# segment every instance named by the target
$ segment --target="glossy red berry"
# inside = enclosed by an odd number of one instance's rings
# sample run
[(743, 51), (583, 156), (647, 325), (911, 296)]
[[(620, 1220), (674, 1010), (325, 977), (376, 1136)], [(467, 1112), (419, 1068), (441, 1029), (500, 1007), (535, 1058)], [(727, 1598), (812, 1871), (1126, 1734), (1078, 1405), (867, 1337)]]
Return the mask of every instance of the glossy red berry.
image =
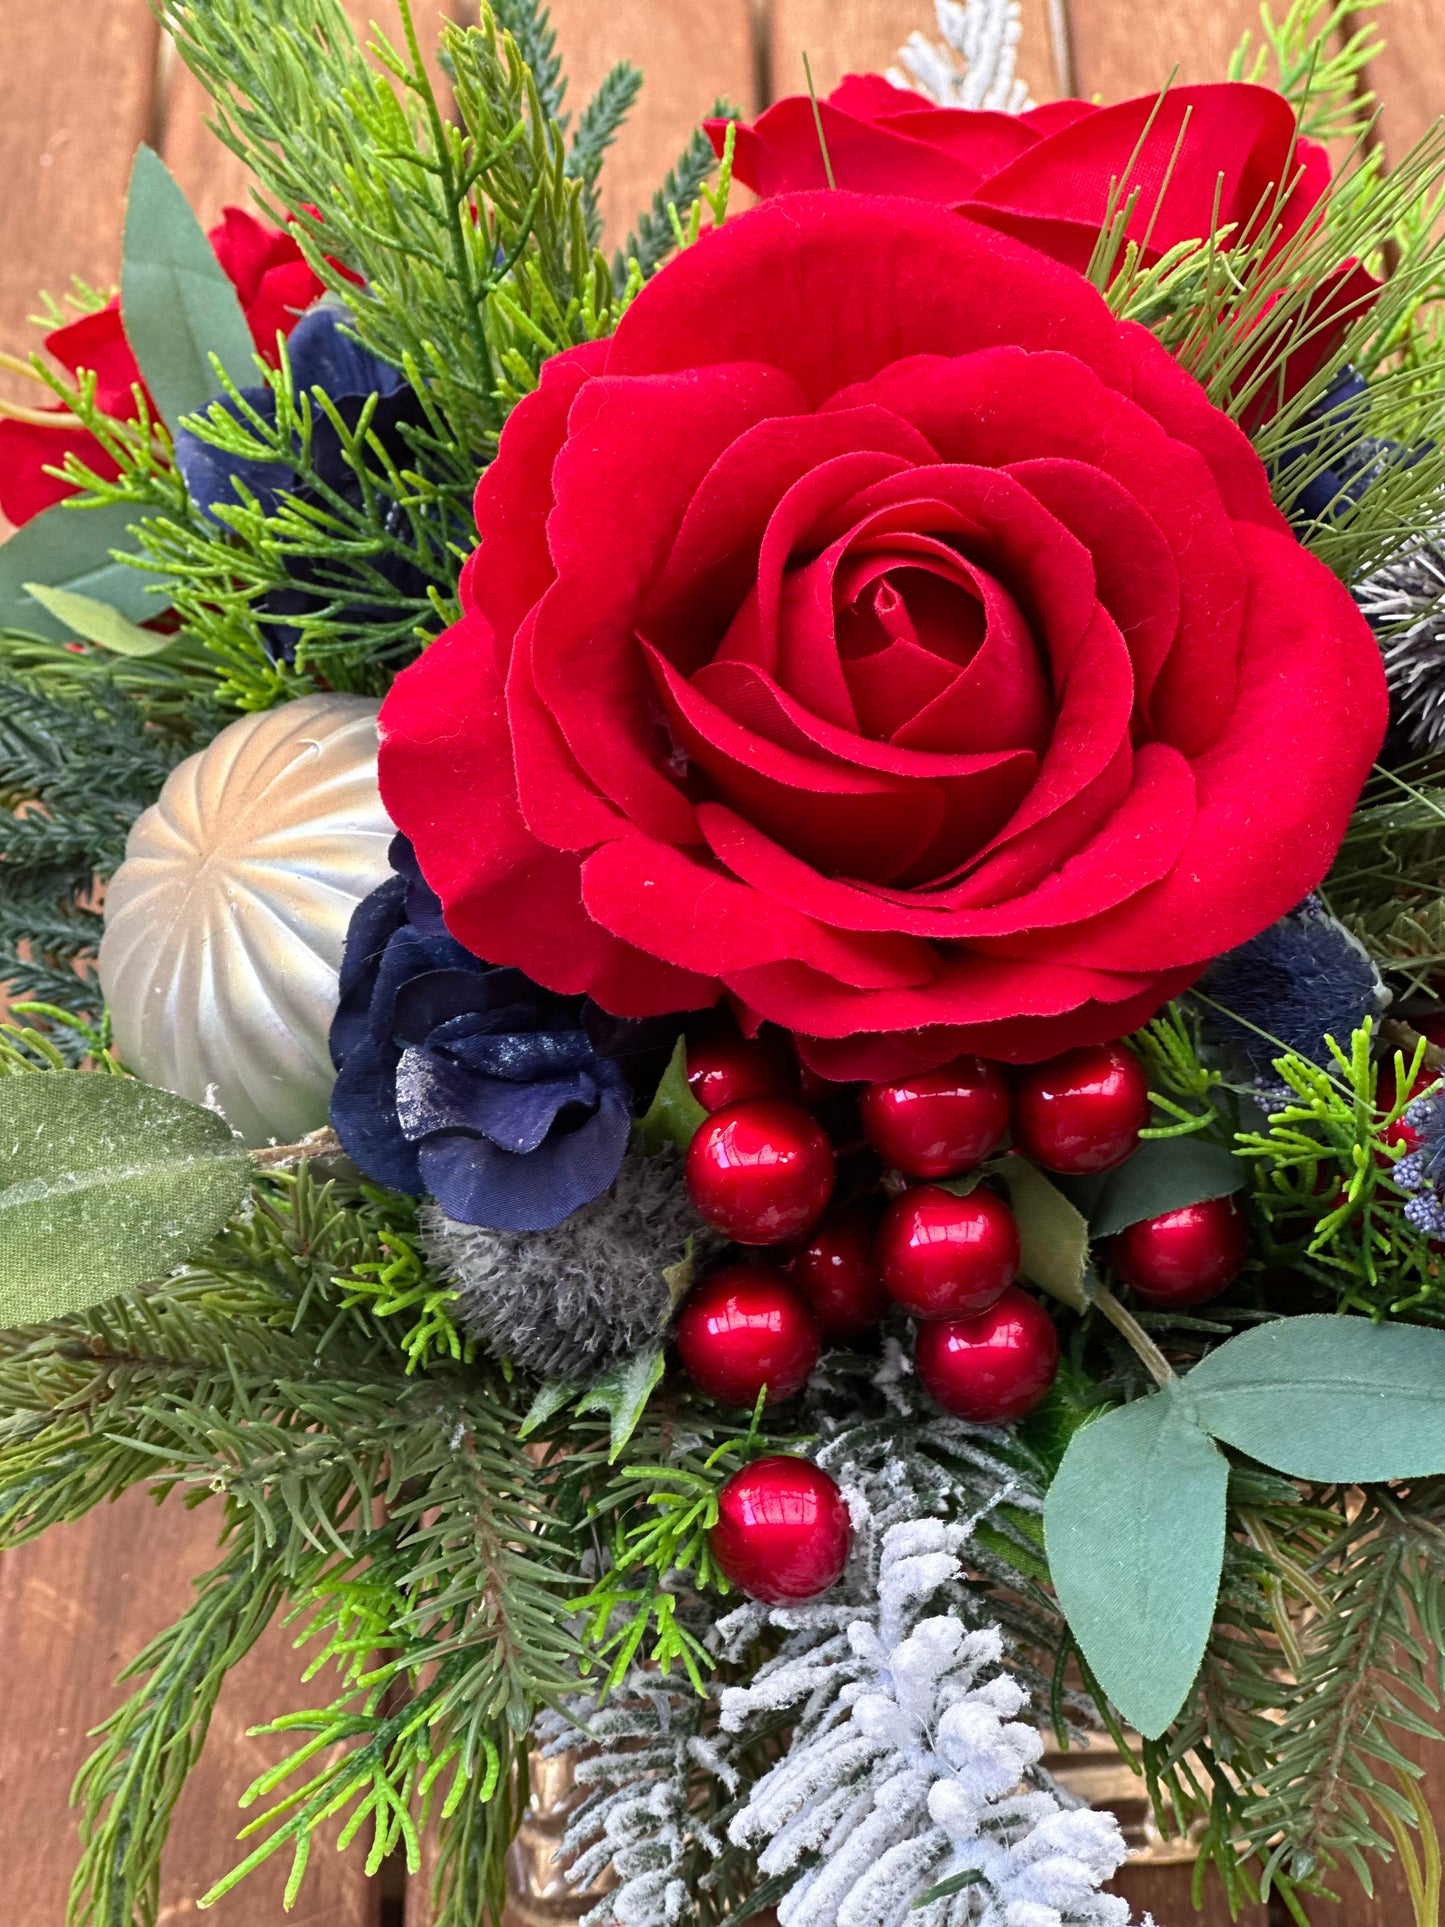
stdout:
[(877, 1240), (878, 1260), (888, 1294), (914, 1317), (937, 1319), (973, 1317), (995, 1302), (1017, 1276), (1021, 1255), (1017, 1222), (1006, 1204), (982, 1188), (962, 1198), (936, 1186), (919, 1186), (896, 1199), (885, 1212)]
[[(1392, 1146), (1398, 1146), (1407, 1154), (1418, 1150), (1422, 1140), (1415, 1126), (1407, 1122), (1404, 1112), (1383, 1131), (1384, 1142)], [(1380, 1122), (1394, 1108), (1399, 1098), (1393, 1068), (1386, 1067), (1381, 1070), (1377, 1083), (1376, 1108)], [(1410, 1087), (1407, 1102), (1412, 1102), (1438, 1082), (1436, 1074), (1423, 1068)]]
[(760, 1459), (730, 1477), (718, 1497), (718, 1518), (710, 1533), (710, 1547), (717, 1564), (730, 1581), (752, 1597), (771, 1605), (812, 1598), (828, 1589), (844, 1572), (851, 1541), (851, 1522), (841, 1491), (830, 1476), (806, 1460), (786, 1454)]
[(818, 1359), (820, 1347), (817, 1324), (803, 1294), (778, 1270), (759, 1264), (734, 1264), (703, 1280), (687, 1297), (677, 1320), (676, 1341), (683, 1366), (698, 1387), (722, 1403), (751, 1407), (766, 1384), (770, 1405), (790, 1396), (804, 1386)]
[(912, 1178), (935, 1179), (954, 1176), (977, 1165), (997, 1147), (1007, 1131), (1010, 1112), (1009, 1086), (999, 1067), (975, 1056), (964, 1056), (941, 1070), (866, 1088), (860, 1099), (860, 1117), (866, 1136), (886, 1163)]
[(805, 1233), (818, 1221), (830, 1198), (835, 1176), (832, 1147), (822, 1129), (800, 1106), (771, 1100), (756, 1100), (728, 1107), (713, 1114), (695, 1133), (688, 1150), (685, 1169), (688, 1192), (702, 1216), (736, 1242), (754, 1246), (776, 1245)]
[(1202, 1201), (1131, 1225), (1112, 1237), (1110, 1255), (1121, 1276), (1141, 1298), (1154, 1305), (1186, 1307), (1203, 1303), (1222, 1293), (1239, 1274), (1250, 1246), (1247, 1221), (1232, 1197)]
[(915, 1366), (924, 1389), (948, 1412), (976, 1423), (1008, 1423), (1022, 1417), (1041, 1401), (1053, 1383), (1059, 1364), (1059, 1343), (1053, 1323), (1041, 1305), (1019, 1287), (1011, 1287), (986, 1311), (974, 1319), (919, 1324), (915, 1345)]
[(1022, 1072), (1013, 1097), (1013, 1126), (1018, 1148), (1044, 1168), (1066, 1175), (1105, 1171), (1123, 1162), (1134, 1150), (1149, 1116), (1146, 1073), (1136, 1056), (1120, 1043), (1079, 1048)]
[(858, 1203), (828, 1216), (818, 1225), (793, 1261), (792, 1275), (812, 1309), (825, 1340), (852, 1338), (876, 1325), (888, 1307), (889, 1298), (883, 1284), (875, 1251), (877, 1211)]
[(687, 1082), (692, 1095), (710, 1114), (734, 1104), (759, 1099), (796, 1100), (799, 1088), (798, 1069), (789, 1047), (781, 1037), (767, 1033), (755, 1039), (744, 1038), (735, 1028), (713, 1025), (686, 1042)]

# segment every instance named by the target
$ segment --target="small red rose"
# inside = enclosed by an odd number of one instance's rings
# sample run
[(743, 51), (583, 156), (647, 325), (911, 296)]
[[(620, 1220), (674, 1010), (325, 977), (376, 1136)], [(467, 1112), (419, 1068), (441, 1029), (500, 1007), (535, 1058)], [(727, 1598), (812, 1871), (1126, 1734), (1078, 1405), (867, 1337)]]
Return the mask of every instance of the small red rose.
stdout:
[[(235, 286), (257, 349), (273, 367), (278, 364), (277, 335), (289, 336), (301, 314), (325, 292), (292, 235), (263, 223), (239, 208), (229, 207), (208, 236), (221, 267)], [(83, 429), (0, 419), (0, 513), (17, 527), (77, 491), (46, 469), (61, 466), (72, 452), (100, 476), (113, 480), (118, 470), (99, 442)], [(116, 419), (133, 420), (139, 413), (134, 391), (142, 376), (124, 335), (118, 300), (45, 336), (45, 348), (74, 376), (93, 371), (98, 377), (96, 395), (99, 408)]]
[(892, 1081), (970, 1053), (1021, 1063), (1128, 1034), (1201, 969), (1293, 907), (1326, 873), (1385, 729), (1386, 693), (1378, 646), (1343, 585), (1289, 531), (1249, 441), (1141, 325), (1118, 321), (1081, 274), (927, 202), (841, 192), (789, 195), (735, 218), (668, 264), (632, 303), (614, 336), (555, 357), (511, 417), (475, 500), (481, 545), (461, 577), (462, 620), (398, 679), (382, 711), (381, 791), (461, 942), (561, 993), (588, 992), (608, 1011), (638, 1017), (731, 1001), (747, 1031), (768, 1020), (798, 1034), (804, 1060), (829, 1078)]

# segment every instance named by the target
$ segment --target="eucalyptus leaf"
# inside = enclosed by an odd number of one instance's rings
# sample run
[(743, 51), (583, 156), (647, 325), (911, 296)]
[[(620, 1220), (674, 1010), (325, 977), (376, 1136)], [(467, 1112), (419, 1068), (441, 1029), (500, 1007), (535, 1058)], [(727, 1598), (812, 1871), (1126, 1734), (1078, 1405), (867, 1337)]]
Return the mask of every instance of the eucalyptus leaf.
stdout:
[(611, 1421), (609, 1463), (615, 1463), (631, 1438), (653, 1392), (663, 1375), (665, 1366), (663, 1347), (658, 1345), (646, 1349), (619, 1363), (592, 1384), (577, 1402), (577, 1412), (600, 1411), (607, 1413)]
[(29, 586), (36, 583), (106, 605), (127, 621), (141, 621), (163, 613), (169, 605), (165, 596), (156, 592), (154, 575), (115, 559), (114, 551), (135, 554), (138, 545), (132, 528), (141, 513), (135, 506), (108, 504), (81, 510), (61, 502), (26, 523), (0, 546), (0, 628), (56, 641), (69, 641), (77, 631), (34, 598)]
[(1076, 1639), (1099, 1684), (1127, 1722), (1149, 1739), (1162, 1734), (1183, 1705), (1203, 1657), (1216, 1606), (1224, 1549), (1228, 1462), (1176, 1398), (1160, 1393), (1093, 1420), (1074, 1435), (1046, 1499), (1044, 1515), (1046, 1551), (1056, 1594)]
[(1182, 1397), (1201, 1426), (1211, 1434), (1287, 1476), (1326, 1483), (1352, 1484), (1416, 1478), (1445, 1472), (1445, 1330), (1344, 1316), (1298, 1315), (1252, 1328), (1215, 1349), (1183, 1380)]
[(1090, 1214), (1090, 1235), (1097, 1239), (1107, 1238), (1134, 1223), (1176, 1211), (1193, 1204), (1230, 1195), (1244, 1186), (1248, 1176), (1243, 1162), (1226, 1147), (1191, 1136), (1145, 1141), (1124, 1163), (1111, 1172)]
[(172, 643), (175, 637), (143, 628), (124, 617), (110, 604), (87, 596), (33, 582), (25, 584), (26, 592), (71, 633), (117, 654), (133, 658), (146, 658), (162, 654)]
[(1021, 1276), (1079, 1313), (1087, 1308), (1088, 1294), (1085, 1282), (1089, 1265), (1089, 1226), (1080, 1212), (1040, 1170), (1022, 1157), (1005, 1157), (989, 1167), (989, 1175), (1005, 1185), (1021, 1236)]
[(706, 1119), (708, 1113), (692, 1094), (687, 1082), (686, 1039), (680, 1036), (649, 1110), (637, 1126), (638, 1148), (646, 1155), (654, 1155), (670, 1145), (685, 1154), (696, 1131)]
[(237, 388), (255, 381), (255, 345), (236, 291), (220, 265), (204, 231), (176, 181), (153, 149), (142, 145), (136, 154), (126, 212), (121, 279), (121, 308), (126, 337), (162, 419), (174, 429), (184, 416), (201, 412), (222, 389), (209, 358), (214, 355)]
[(138, 1286), (157, 1281), (202, 1249), (236, 1211), (246, 1195), (251, 1165), (222, 1118), (171, 1094), (123, 1077), (100, 1073), (56, 1071), (0, 1081), (0, 1325), (40, 1322), (88, 1308)]

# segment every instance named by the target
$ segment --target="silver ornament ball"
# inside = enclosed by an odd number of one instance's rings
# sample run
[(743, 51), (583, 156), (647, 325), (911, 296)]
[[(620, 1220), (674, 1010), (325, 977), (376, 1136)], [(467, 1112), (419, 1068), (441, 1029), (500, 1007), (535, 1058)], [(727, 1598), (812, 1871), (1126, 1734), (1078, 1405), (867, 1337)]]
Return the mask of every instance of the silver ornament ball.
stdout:
[(334, 1074), (327, 1049), (347, 928), (356, 905), (391, 874), (386, 856), (393, 831), (377, 793), (377, 702), (356, 696), (316, 695), (238, 720), (171, 774), (157, 803), (137, 820), (128, 838), (126, 858), (107, 888), (99, 977), (113, 1019), (115, 1047), (124, 1064), (146, 1080), (219, 1111), (250, 1145), (292, 1141), (325, 1123)]

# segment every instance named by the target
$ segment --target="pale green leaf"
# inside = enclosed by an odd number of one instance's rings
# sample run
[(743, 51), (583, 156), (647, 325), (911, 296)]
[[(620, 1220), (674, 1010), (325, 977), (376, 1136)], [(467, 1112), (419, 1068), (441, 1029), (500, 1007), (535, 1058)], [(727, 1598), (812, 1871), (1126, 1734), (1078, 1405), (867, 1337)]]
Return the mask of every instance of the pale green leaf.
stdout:
[(654, 1390), (663, 1377), (665, 1366), (663, 1347), (658, 1345), (647, 1348), (620, 1362), (592, 1384), (577, 1402), (577, 1412), (600, 1411), (607, 1413), (611, 1421), (609, 1463), (615, 1463), (631, 1438)]
[(692, 1093), (687, 1082), (686, 1039), (680, 1037), (649, 1110), (637, 1126), (638, 1148), (646, 1155), (654, 1155), (670, 1145), (685, 1154), (696, 1131), (709, 1115)]
[(1004, 1158), (989, 1167), (989, 1173), (1006, 1187), (1019, 1229), (1022, 1250), (1021, 1275), (1059, 1301), (1082, 1313), (1089, 1302), (1085, 1282), (1089, 1264), (1089, 1226), (1080, 1212), (1040, 1170), (1020, 1156)]
[(1198, 1671), (1213, 1622), (1223, 1558), (1228, 1465), (1218, 1447), (1195, 1425), (1177, 1400), (1161, 1393), (1097, 1418), (1075, 1433), (1045, 1502), (1045, 1548), (1057, 1597), (1082, 1651), (1101, 1687), (1128, 1723), (1147, 1737), (1158, 1737), (1175, 1718)]
[(1445, 1331), (1408, 1324), (1374, 1323), (1359, 1317), (1297, 1315), (1248, 1330), (1215, 1349), (1183, 1381), (1182, 1395), (1200, 1425), (1213, 1435), (1286, 1475), (1326, 1483), (1353, 1484), (1424, 1477), (1445, 1472)]
[(72, 639), (74, 630), (33, 597), (29, 585), (37, 583), (105, 604), (130, 621), (140, 621), (161, 614), (169, 606), (165, 596), (156, 592), (156, 577), (115, 558), (114, 552), (135, 553), (137, 541), (131, 530), (141, 511), (123, 503), (79, 510), (61, 502), (31, 519), (0, 546), (0, 628), (61, 642)]
[(162, 654), (174, 640), (174, 636), (145, 629), (123, 617), (111, 604), (80, 594), (32, 582), (25, 585), (26, 592), (71, 633), (115, 653), (132, 658), (144, 658)]
[(180, 1098), (129, 1079), (97, 1073), (55, 1071), (0, 1081), (0, 1325), (39, 1322), (91, 1307), (132, 1288), (161, 1279), (205, 1246), (242, 1204), (249, 1180), (249, 1160), (222, 1119)]
[(156, 152), (143, 145), (137, 152), (126, 211), (121, 282), (122, 315), (127, 339), (162, 419), (174, 429), (184, 416), (202, 411), (222, 389), (209, 359), (214, 354), (236, 387), (256, 382), (254, 342), (238, 297), (182, 191)]

